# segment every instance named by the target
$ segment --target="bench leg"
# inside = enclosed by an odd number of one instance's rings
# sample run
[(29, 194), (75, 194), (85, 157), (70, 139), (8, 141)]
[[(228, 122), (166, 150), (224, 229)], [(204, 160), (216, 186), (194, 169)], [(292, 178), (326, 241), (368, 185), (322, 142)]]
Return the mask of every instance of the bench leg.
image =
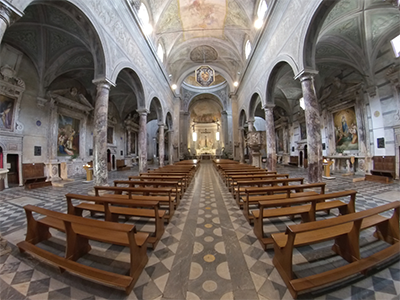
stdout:
[(385, 241), (390, 244), (394, 244), (400, 242), (399, 225), (398, 227), (399, 222), (398, 209), (397, 212), (397, 216), (395, 211), (393, 217), (386, 221), (377, 225), (376, 228), (376, 232), (375, 230), (374, 236), (379, 239)]
[(52, 236), (49, 230), (49, 227), (36, 221), (33, 217), (31, 211), (26, 210), (27, 224), (27, 232), (25, 240), (30, 243), (35, 244), (48, 239)]
[(290, 282), (293, 278), (292, 263), (293, 265), (293, 251), (294, 235), (289, 234), (287, 243), (285, 247), (281, 248), (274, 243), (274, 252), (273, 263), (286, 285), (293, 298), (296, 299), (297, 297), (297, 291), (294, 290)]
[(63, 222), (65, 223), (66, 237), (66, 243), (67, 241), (66, 249), (65, 258), (71, 260), (75, 261), (84, 255), (88, 253), (91, 249), (91, 247), (88, 241), (88, 239), (75, 233), (73, 229), (72, 228), (71, 223), (67, 222)]
[(350, 263), (360, 260), (360, 249), (359, 240), (360, 228), (362, 220), (354, 222), (352, 230), (346, 234), (336, 237), (334, 245), (332, 246), (332, 250), (343, 258)]

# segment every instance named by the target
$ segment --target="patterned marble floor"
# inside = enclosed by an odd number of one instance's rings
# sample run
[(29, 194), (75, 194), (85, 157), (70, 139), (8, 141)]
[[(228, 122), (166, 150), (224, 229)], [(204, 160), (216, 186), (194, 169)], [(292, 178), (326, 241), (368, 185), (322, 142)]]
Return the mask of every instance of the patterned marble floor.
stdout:
[[(252, 230), (211, 164), (205, 161), (200, 168), (155, 250), (148, 249), (149, 261), (130, 295), (125, 295), (123, 291), (101, 285), (66, 272), (61, 275), (57, 269), (26, 254), (20, 254), (15, 244), (24, 239), (26, 224), (23, 205), (32, 204), (60, 211), (66, 211), (65, 193), (71, 192), (87, 194), (93, 187), (92, 183), (84, 183), (85, 178), (79, 178), (64, 187), (48, 187), (32, 190), (13, 188), (0, 192), (0, 230), (3, 237), (7, 239), (12, 250), (9, 254), (0, 256), (0, 300), (19, 299), (42, 300), (47, 299), (199, 299), (293, 299), (272, 263), (273, 250), (263, 251)], [(342, 284), (318, 292), (301, 295), (301, 299), (400, 299), (400, 261), (394, 261), (367, 277), (358, 276)], [(352, 177), (335, 174), (336, 180), (327, 180), (327, 192), (354, 189), (358, 191), (356, 205), (357, 211), (400, 199), (400, 183), (384, 184), (364, 181), (353, 183)], [(327, 250), (328, 245), (320, 244), (314, 247), (303, 247), (296, 250), (293, 260), (298, 264), (295, 271), (300, 276), (322, 271), (340, 264)], [(106, 269), (120, 271), (127, 267), (128, 253), (124, 247), (92, 242), (93, 250), (83, 258), (83, 262)], [(63, 251), (63, 233), (54, 232), (54, 236), (43, 246)], [(293, 221), (283, 218), (265, 225), (265, 229), (271, 231), (282, 230)], [(306, 169), (279, 166), (277, 171), (288, 173), (293, 177), (306, 176)], [(109, 172), (109, 181), (126, 178), (137, 173), (137, 168), (130, 171)], [(139, 230), (148, 230), (152, 225), (141, 220), (134, 220)], [(372, 241), (364, 239), (367, 251), (379, 245)]]

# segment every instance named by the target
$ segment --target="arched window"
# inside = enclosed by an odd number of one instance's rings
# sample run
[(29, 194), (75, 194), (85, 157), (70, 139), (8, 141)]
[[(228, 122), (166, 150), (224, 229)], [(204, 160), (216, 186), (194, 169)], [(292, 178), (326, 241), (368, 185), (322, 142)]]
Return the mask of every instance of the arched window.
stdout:
[(265, 0), (262, 0), (259, 4), (259, 5), (257, 13), (257, 17), (262, 20), (264, 19), (266, 11), (267, 11), (268, 7), (268, 6)]
[(259, 29), (262, 27), (264, 20), (265, 15), (268, 8), (268, 6), (265, 0), (263, 0), (259, 2), (259, 5), (257, 11), (257, 17), (254, 23), (255, 28)]
[(396, 58), (400, 57), (400, 35), (397, 36), (397, 37), (391, 40), (392, 47)]
[(250, 54), (252, 49), (251, 48), (251, 44), (249, 40), (247, 40), (245, 47), (245, 56), (247, 60), (249, 55)]
[(161, 43), (159, 43), (158, 46), (157, 51), (157, 55), (159, 58), (161, 62), (163, 62), (164, 56), (164, 51), (163, 47)]
[(145, 34), (149, 34), (153, 31), (152, 26), (150, 23), (150, 19), (149, 14), (147, 8), (144, 4), (145, 3), (141, 3), (140, 7), (138, 11), (138, 15), (143, 27), (143, 30)]

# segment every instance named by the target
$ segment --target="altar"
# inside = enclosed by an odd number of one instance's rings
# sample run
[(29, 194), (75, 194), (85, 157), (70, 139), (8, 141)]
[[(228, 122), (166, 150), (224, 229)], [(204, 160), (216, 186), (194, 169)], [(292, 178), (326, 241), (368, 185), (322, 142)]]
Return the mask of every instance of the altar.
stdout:
[(348, 155), (334, 155), (330, 156), (325, 157), (334, 163), (331, 166), (331, 172), (334, 173), (353, 174), (364, 175), (369, 172), (371, 159), (372, 158), (364, 156)]

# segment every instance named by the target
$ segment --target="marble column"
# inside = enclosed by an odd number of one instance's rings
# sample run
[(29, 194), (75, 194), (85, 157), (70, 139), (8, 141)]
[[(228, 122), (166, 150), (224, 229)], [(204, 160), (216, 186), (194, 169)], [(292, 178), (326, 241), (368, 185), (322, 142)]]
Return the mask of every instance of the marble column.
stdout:
[(276, 151), (276, 137), (275, 130), (273, 113), (273, 109), (275, 105), (271, 104), (266, 104), (264, 107), (265, 114), (266, 134), (266, 143), (267, 161), (266, 166), (267, 170), (272, 171), (276, 171), (277, 158)]
[(239, 130), (239, 161), (240, 163), (244, 163), (245, 162), (244, 155), (244, 131), (243, 127), (240, 127)]
[(146, 172), (147, 172), (147, 130), (146, 126), (147, 122), (147, 116), (149, 112), (147, 109), (141, 109), (136, 111), (140, 114), (139, 124), (139, 128), (140, 126), (138, 139), (139, 141), (139, 173)]
[(315, 91), (313, 74), (308, 72), (303, 72), (296, 77), (300, 79), (302, 89), (305, 106), (305, 114), (307, 135), (308, 157), (308, 183), (322, 182), (322, 167), (323, 169), (322, 152), (321, 125), (318, 100)]
[(226, 151), (228, 151), (231, 149), (228, 149), (229, 145), (228, 130), (228, 114), (226, 111), (222, 111), (221, 114), (221, 126), (220, 131), (221, 129), (220, 135), (220, 139), (222, 140), (220, 144), (222, 144)]
[(174, 131), (170, 130), (169, 132), (168, 130), (168, 149), (169, 161), (169, 165), (172, 165), (174, 162), (174, 153), (172, 138), (173, 140), (173, 135)]
[(20, 17), (24, 14), (18, 12), (18, 13), (14, 11), (3, 3), (0, 3), (0, 42), (1, 42), (5, 32), (8, 28), (10, 26)]
[(159, 135), (158, 139), (159, 147), (159, 167), (163, 167), (165, 163), (164, 160), (165, 151), (164, 136), (164, 129), (165, 125), (163, 123), (159, 123), (158, 125), (159, 129)]
[(94, 81), (97, 86), (97, 93), (95, 102), (94, 115), (93, 149), (93, 178), (95, 186), (104, 186), (108, 185), (107, 156), (107, 136), (108, 114), (109, 94), (111, 86), (110, 82), (106, 80)]
[[(255, 130), (254, 125), (254, 119), (250, 119), (249, 121), (248, 119), (248, 132), (251, 132)], [(252, 150), (249, 146), (248, 148), (249, 159), (249, 163), (251, 166), (253, 162), (252, 155)]]

